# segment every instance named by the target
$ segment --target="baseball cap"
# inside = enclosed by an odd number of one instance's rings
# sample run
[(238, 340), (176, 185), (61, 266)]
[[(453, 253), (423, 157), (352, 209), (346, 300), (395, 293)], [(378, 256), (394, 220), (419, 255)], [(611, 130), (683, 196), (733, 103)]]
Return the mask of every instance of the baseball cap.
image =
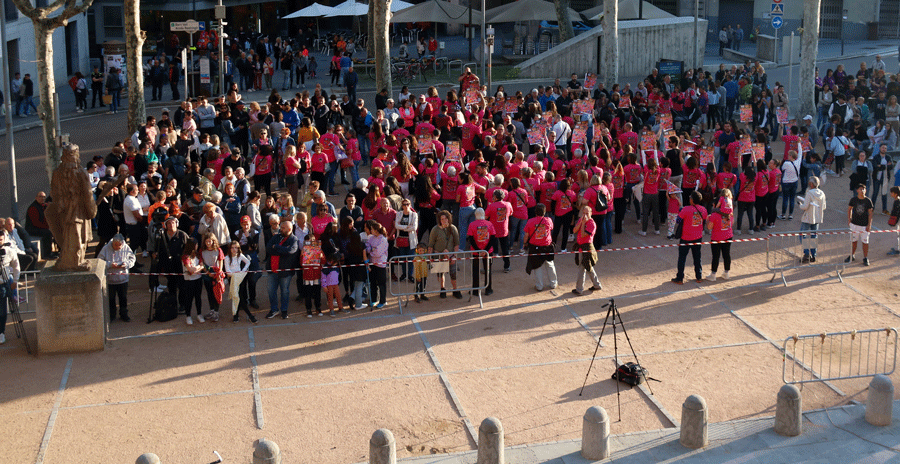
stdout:
[(813, 117), (811, 115), (807, 115), (802, 119), (805, 120), (811, 120), (809, 121), (813, 120)]

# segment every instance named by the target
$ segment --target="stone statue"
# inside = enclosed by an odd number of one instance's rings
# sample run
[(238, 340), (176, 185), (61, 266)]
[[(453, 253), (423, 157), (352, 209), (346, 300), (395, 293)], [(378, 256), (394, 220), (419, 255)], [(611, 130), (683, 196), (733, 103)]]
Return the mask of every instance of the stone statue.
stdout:
[[(51, 183), (51, 202), (46, 211), (46, 218), (52, 233), (60, 249), (59, 258), (54, 266), (54, 270), (67, 272), (88, 270), (91, 266), (85, 259), (85, 251), (91, 236), (91, 220), (96, 216), (97, 206), (93, 196), (89, 176), (80, 162), (78, 145), (68, 143), (64, 147), (60, 165), (53, 173)], [(117, 183), (110, 182), (106, 187), (110, 190), (123, 181), (123, 177)]]

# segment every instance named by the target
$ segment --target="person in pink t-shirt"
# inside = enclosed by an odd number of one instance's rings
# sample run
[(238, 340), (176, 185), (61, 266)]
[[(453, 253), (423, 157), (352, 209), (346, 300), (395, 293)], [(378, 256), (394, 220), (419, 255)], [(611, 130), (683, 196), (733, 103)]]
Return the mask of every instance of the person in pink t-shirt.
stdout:
[(568, 237), (573, 221), (573, 213), (575, 202), (577, 196), (576, 192), (570, 190), (570, 183), (568, 179), (563, 179), (559, 184), (559, 189), (554, 192), (550, 198), (551, 208), (554, 214), (554, 228), (552, 238), (552, 243), (556, 243), (560, 230), (563, 234), (559, 248), (564, 253), (567, 251)]
[(756, 197), (756, 170), (751, 166), (747, 166), (744, 171), (740, 176), (740, 184), (738, 196), (737, 221), (736, 235), (740, 235), (743, 215), (746, 213), (748, 218), (748, 225), (750, 233), (753, 234), (753, 209)]
[(652, 219), (656, 235), (660, 234), (659, 226), (660, 224), (659, 199), (658, 193), (661, 179), (661, 173), (656, 160), (652, 158), (647, 160), (647, 165), (643, 170), (643, 198), (641, 202), (643, 209), (641, 216), (642, 230), (639, 232), (641, 236), (646, 236), (646, 232), (649, 224), (649, 220)]
[(589, 275), (592, 282), (592, 287), (588, 290), (597, 291), (603, 289), (594, 269), (597, 262), (597, 255), (596, 250), (593, 245), (594, 236), (597, 231), (595, 222), (592, 218), (592, 208), (589, 206), (583, 206), (580, 213), (580, 216), (574, 227), (576, 256), (576, 262), (579, 266), (578, 276), (576, 279), (576, 288), (572, 290), (573, 294), (580, 295), (584, 295), (584, 286), (585, 276)]
[(526, 273), (531, 274), (534, 270), (535, 289), (541, 292), (545, 287), (545, 280), (548, 287), (552, 289), (557, 287), (557, 276), (554, 261), (554, 249), (552, 245), (552, 237), (553, 223), (546, 215), (546, 206), (538, 203), (535, 208), (535, 216), (528, 221), (525, 227), (525, 241), (528, 245), (528, 257), (526, 265)]
[(494, 226), (499, 246), (499, 252), (503, 256), (504, 268), (504, 272), (508, 273), (510, 270), (509, 250), (510, 246), (510, 219), (514, 213), (513, 205), (508, 201), (504, 201), (504, 191), (498, 189), (493, 191), (493, 201), (488, 207), (486, 211), (487, 218)]
[(702, 202), (702, 194), (695, 191), (689, 199), (690, 203), (679, 212), (679, 219), (682, 223), (682, 233), (678, 250), (677, 275), (670, 281), (679, 285), (683, 284), (685, 266), (688, 252), (692, 254), (694, 266), (695, 278), (698, 283), (702, 282), (701, 244), (703, 233), (704, 222), (707, 218), (707, 210), (699, 204)]
[[(496, 239), (496, 231), (492, 222), (487, 220), (485, 212), (482, 208), (477, 208), (473, 214), (474, 220), (468, 224), (466, 237), (466, 241), (470, 250), (482, 250), (487, 252), (474, 255), (475, 262), (472, 267), (472, 282), (473, 288), (477, 288), (481, 285), (479, 280), (480, 274), (480, 267), (485, 274), (486, 284), (484, 294), (489, 295), (493, 294), (492, 285), (492, 272), (489, 262), (489, 256), (492, 252), (496, 253), (497, 246)], [(472, 296), (478, 296), (480, 290), (472, 290)]]
[[(705, 279), (715, 282), (717, 278), (717, 273), (720, 254), (723, 258), (724, 272), (720, 277), (728, 280), (731, 264), (731, 259), (730, 250), (733, 237), (733, 231), (732, 227), (733, 219), (733, 210), (728, 207), (716, 211), (710, 215), (707, 223), (707, 227), (711, 232), (711, 245), (712, 257), (711, 272)], [(723, 190), (721, 193), (723, 197), (731, 197), (731, 190)]]

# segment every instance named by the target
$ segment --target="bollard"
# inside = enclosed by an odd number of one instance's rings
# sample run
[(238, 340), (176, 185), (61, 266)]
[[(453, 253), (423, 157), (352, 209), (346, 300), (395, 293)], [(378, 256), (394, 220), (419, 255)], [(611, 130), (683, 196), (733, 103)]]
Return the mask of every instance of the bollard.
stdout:
[(780, 389), (777, 395), (777, 403), (774, 429), (779, 435), (790, 436), (797, 436), (802, 434), (802, 398), (799, 389), (794, 385), (784, 385)]
[(152, 453), (145, 453), (138, 457), (135, 464), (160, 464), (160, 460), (158, 456)]
[(582, 447), (581, 453), (584, 458), (593, 461), (605, 459), (610, 456), (609, 443), (610, 428), (609, 417), (604, 408), (597, 406), (593, 406), (587, 410), (583, 417), (583, 424)]
[(880, 374), (874, 377), (870, 383), (866, 405), (865, 418), (868, 423), (877, 426), (885, 426), (890, 425), (892, 420), (893, 398), (894, 387), (890, 378), (884, 375)]
[(483, 420), (479, 428), (479, 436), (477, 458), (477, 464), (505, 464), (504, 437), (502, 424), (499, 419), (493, 417), (489, 417)]
[(396, 443), (395, 438), (390, 430), (386, 429), (378, 429), (373, 434), (370, 440), (370, 445), (369, 464), (396, 464)]
[(680, 436), (680, 442), (684, 447), (695, 449), (702, 448), (708, 445), (708, 411), (705, 400), (700, 395), (691, 395), (684, 401), (682, 409), (682, 416)]
[(263, 438), (255, 442), (252, 464), (281, 464), (281, 454), (279, 446), (275, 443), (267, 439)]

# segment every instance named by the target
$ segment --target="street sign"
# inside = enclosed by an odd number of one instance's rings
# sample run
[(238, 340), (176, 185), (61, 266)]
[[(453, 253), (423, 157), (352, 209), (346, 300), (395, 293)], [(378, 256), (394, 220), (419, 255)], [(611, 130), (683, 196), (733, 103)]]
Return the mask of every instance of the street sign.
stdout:
[(781, 16), (773, 16), (772, 19), (772, 26), (775, 30), (780, 29), (783, 25), (783, 20)]
[(772, 3), (771, 6), (771, 10), (770, 14), (774, 16), (777, 15), (783, 16), (784, 14), (784, 4), (780, 3)]
[(181, 22), (170, 22), (170, 31), (177, 32), (184, 32), (193, 33), (205, 30), (205, 22), (202, 21), (200, 22), (193, 20), (188, 20)]

